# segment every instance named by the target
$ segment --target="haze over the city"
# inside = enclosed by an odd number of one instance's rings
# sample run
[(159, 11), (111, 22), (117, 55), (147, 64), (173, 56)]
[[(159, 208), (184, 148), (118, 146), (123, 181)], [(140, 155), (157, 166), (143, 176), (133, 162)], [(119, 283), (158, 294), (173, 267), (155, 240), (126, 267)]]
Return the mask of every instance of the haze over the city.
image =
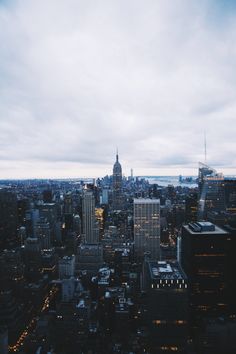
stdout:
[(28, 0), (4, 1), (0, 1), (0, 93), (0, 178), (38, 178), (100, 176), (111, 173), (117, 146), (124, 173), (128, 175), (133, 167), (135, 175), (196, 175), (198, 161), (204, 161), (204, 131), (207, 138), (207, 163), (226, 174), (236, 174), (235, 142), (236, 130), (236, 52), (235, 48), (236, 34), (236, 7), (234, 1), (207, 0), (197, 1), (186, 0), (166, 1), (162, 0), (133, 1), (117, 1), (43, 0), (38, 2)]

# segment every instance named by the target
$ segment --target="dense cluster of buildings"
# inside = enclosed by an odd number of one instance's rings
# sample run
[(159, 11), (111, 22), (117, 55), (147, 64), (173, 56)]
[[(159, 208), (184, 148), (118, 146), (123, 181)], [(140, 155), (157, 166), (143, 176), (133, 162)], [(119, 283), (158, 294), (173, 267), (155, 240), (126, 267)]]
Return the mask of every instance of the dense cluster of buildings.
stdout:
[(133, 177), (133, 171), (128, 178), (123, 177), (121, 164), (117, 153), (112, 175), (96, 180), (50, 180), (2, 181), (0, 188), (0, 353), (42, 354), (47, 353), (63, 354), (92, 353), (138, 353), (232, 354), (236, 353), (236, 288), (234, 274), (236, 267), (236, 179), (223, 176), (205, 164), (199, 166), (198, 186), (162, 186), (150, 183), (144, 178)]

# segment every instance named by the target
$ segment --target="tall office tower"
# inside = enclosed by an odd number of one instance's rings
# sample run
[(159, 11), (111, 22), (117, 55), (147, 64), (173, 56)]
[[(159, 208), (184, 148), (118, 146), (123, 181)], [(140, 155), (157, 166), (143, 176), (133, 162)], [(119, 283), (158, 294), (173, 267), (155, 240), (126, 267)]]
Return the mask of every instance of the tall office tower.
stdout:
[(219, 225), (223, 225), (228, 223), (235, 219), (236, 207), (236, 178), (230, 177), (224, 177), (222, 173), (218, 173), (214, 170), (207, 166), (201, 164), (199, 170), (199, 190), (198, 213), (198, 220), (208, 220)]
[(102, 189), (101, 204), (108, 204), (109, 190), (107, 188), (103, 188), (105, 189)]
[(117, 151), (116, 157), (116, 161), (113, 167), (113, 209), (116, 210), (121, 210), (122, 208), (122, 168), (120, 163), (119, 162), (118, 153)]
[(145, 300), (145, 320), (150, 332), (150, 338), (151, 352), (160, 353), (164, 352), (169, 353), (177, 352), (180, 353), (186, 353), (186, 348), (188, 332), (188, 300), (187, 277), (177, 262), (149, 261), (145, 261), (143, 266), (142, 277), (142, 288), (146, 293)]
[(17, 207), (18, 221), (18, 225), (21, 226), (25, 226), (26, 220), (26, 212), (29, 208), (29, 204), (30, 204), (28, 199), (26, 198), (22, 198), (17, 200)]
[(229, 305), (228, 289), (230, 280), (231, 269), (229, 259), (229, 252), (232, 246), (232, 238), (229, 233), (217, 226), (209, 222), (199, 222), (184, 225), (182, 229), (181, 252), (181, 264), (188, 278), (190, 289), (190, 304), (193, 321), (206, 316), (219, 316), (227, 313)]
[(27, 237), (26, 227), (25, 226), (21, 226), (18, 231), (18, 238), (20, 242), (20, 245), (23, 246), (24, 244), (24, 242)]
[(39, 210), (37, 209), (30, 209), (26, 211), (26, 221), (25, 221), (27, 236), (30, 237), (35, 237), (35, 230), (36, 224), (39, 219)]
[(36, 238), (28, 238), (25, 240), (24, 257), (24, 262), (26, 266), (26, 272), (27, 276), (31, 276), (31, 279), (35, 278), (37, 280), (39, 275), (40, 277), (41, 259), (41, 246), (40, 241)]
[(185, 222), (187, 223), (191, 222), (195, 222), (197, 221), (198, 205), (198, 196), (197, 192), (193, 192), (188, 195), (185, 200)]
[(75, 256), (73, 255), (71, 256), (65, 256), (61, 259), (60, 259), (58, 264), (59, 272), (59, 277), (60, 279), (64, 279), (74, 277), (75, 273)]
[(1, 190), (0, 191), (0, 250), (16, 244), (17, 242), (17, 199), (15, 194), (7, 190), (3, 189)]
[(43, 199), (44, 203), (52, 203), (53, 198), (53, 194), (51, 189), (48, 189), (44, 190), (42, 194), (43, 194)]
[(42, 249), (50, 249), (51, 247), (51, 234), (50, 225), (46, 218), (41, 217), (36, 223), (35, 232), (35, 234), (39, 241)]
[(224, 211), (224, 178), (222, 174), (217, 172), (210, 167), (204, 164), (200, 163), (199, 166), (199, 175), (198, 180), (199, 190), (198, 213), (198, 221), (203, 220), (208, 218), (208, 213), (211, 211)]
[(76, 214), (77, 215), (73, 215), (73, 231), (76, 232), (77, 235), (81, 235), (81, 220), (80, 215)]
[(95, 200), (93, 192), (90, 190), (84, 190), (84, 193), (82, 203), (82, 211), (83, 241), (78, 249), (78, 266), (79, 270), (87, 270), (91, 275), (95, 275), (101, 265), (103, 261), (103, 250), (101, 245), (99, 245), (99, 230), (95, 218)]
[(236, 284), (235, 280), (236, 258), (235, 256), (236, 252), (236, 225), (232, 226), (228, 225), (225, 225), (223, 229), (229, 233), (229, 235), (227, 238), (228, 245), (227, 250), (227, 265), (228, 271), (227, 270), (228, 291), (227, 290), (229, 305), (230, 310), (230, 314), (235, 316), (236, 314)]
[(38, 211), (39, 209), (39, 213), (40, 217), (42, 217), (46, 218), (49, 223), (51, 228), (54, 229), (56, 221), (57, 221), (57, 207), (56, 203), (39, 203), (37, 206)]
[(142, 198), (140, 199), (134, 199), (134, 245), (136, 253), (138, 257), (142, 257), (147, 253), (151, 259), (156, 260), (160, 260), (160, 199), (150, 199)]
[(37, 205), (37, 207), (39, 210), (39, 216), (47, 219), (48, 223), (49, 222), (51, 234), (51, 242), (53, 243), (56, 239), (56, 225), (58, 217), (57, 203), (41, 203)]
[(76, 286), (75, 278), (71, 277), (71, 278), (62, 279), (61, 285), (62, 283), (62, 302), (68, 302), (72, 300), (74, 296), (75, 290), (75, 284)]
[(95, 218), (95, 199), (92, 191), (86, 190), (85, 190), (83, 195), (82, 206), (83, 227), (83, 232), (84, 238), (83, 242), (87, 244), (98, 244), (99, 240), (99, 235), (96, 231)]
[(226, 177), (224, 178), (225, 194), (224, 192), (225, 198), (225, 207), (226, 211), (233, 212), (235, 213), (236, 209), (236, 178), (234, 177)]
[(71, 192), (68, 192), (64, 197), (64, 213), (67, 214), (72, 214), (73, 212), (73, 207), (72, 196)]
[(215, 170), (209, 166), (200, 162), (199, 162), (198, 179), (199, 193), (201, 197), (202, 188), (204, 184), (204, 178), (207, 177), (213, 177), (217, 175), (217, 174), (216, 170)]

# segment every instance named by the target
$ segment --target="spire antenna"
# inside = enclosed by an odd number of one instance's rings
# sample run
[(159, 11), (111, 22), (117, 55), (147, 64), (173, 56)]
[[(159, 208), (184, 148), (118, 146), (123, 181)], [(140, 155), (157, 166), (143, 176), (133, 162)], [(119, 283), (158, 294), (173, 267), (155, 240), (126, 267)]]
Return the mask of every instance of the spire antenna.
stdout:
[(118, 161), (118, 146), (116, 149), (116, 161)]

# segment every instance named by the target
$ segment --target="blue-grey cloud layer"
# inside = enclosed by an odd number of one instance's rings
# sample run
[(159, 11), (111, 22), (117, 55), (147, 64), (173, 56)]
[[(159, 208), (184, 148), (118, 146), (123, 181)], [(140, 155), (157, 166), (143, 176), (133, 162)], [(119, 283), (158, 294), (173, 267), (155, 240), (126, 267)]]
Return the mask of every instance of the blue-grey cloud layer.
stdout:
[(125, 0), (114, 1), (46, 0), (41, 1), (19, 0), (0, 3), (0, 177), (55, 176), (83, 175), (109, 173), (116, 145), (120, 150), (124, 166), (134, 168), (138, 174), (164, 172), (171, 167), (174, 173), (182, 173), (185, 168), (194, 168), (203, 157), (203, 134), (207, 132), (209, 163), (221, 166), (221, 170), (236, 169), (235, 151), (236, 147), (236, 10), (232, 2), (178, 0), (174, 1), (154, 0), (143, 1)]

